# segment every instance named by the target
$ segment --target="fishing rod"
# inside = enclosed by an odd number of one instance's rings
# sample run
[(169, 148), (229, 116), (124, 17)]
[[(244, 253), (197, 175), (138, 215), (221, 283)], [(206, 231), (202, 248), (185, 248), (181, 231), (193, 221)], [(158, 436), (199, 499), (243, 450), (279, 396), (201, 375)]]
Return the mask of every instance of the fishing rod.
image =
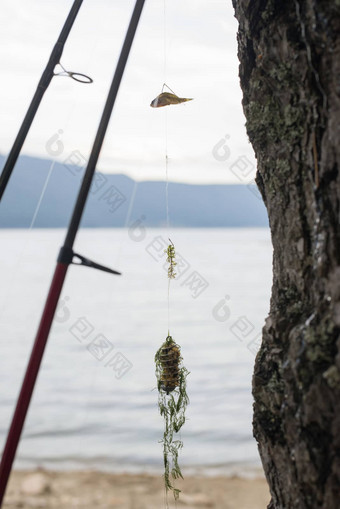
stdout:
[[(88, 266), (114, 274), (121, 274), (111, 269), (98, 264), (78, 254), (74, 253), (73, 246), (95, 171), (100, 152), (105, 136), (123, 74), (141, 15), (145, 0), (136, 0), (135, 5), (111, 85), (98, 128), (92, 149), (73, 212), (64, 243), (59, 253), (56, 266), (29, 361), (7, 438), (0, 466), (0, 507), (1, 507), (11, 469), (38, 373), (51, 326), (68, 268), (71, 263)], [(80, 262), (74, 262), (75, 257)]]
[[(0, 179), (0, 201), (2, 197), (7, 185), (30, 128), (38, 109), (44, 94), (48, 87), (54, 75), (65, 75), (83, 83), (92, 83), (92, 79), (84, 74), (71, 72), (66, 71), (60, 63), (60, 61), (66, 41), (82, 4), (84, 0), (75, 0), (70, 11), (56, 43), (53, 48), (46, 67), (43, 72), (32, 100), (23, 121), (5, 164)], [(59, 73), (55, 73), (53, 69), (59, 64), (63, 71)]]

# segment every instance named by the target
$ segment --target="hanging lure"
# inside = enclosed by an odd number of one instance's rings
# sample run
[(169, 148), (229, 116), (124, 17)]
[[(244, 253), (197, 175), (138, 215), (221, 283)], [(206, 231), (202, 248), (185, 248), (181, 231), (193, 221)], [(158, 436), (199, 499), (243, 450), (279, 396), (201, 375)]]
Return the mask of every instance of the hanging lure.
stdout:
[[(183, 366), (180, 347), (172, 338), (169, 333), (167, 338), (156, 353), (155, 358), (158, 395), (158, 403), (160, 414), (164, 417), (165, 425), (163, 438), (164, 478), (166, 491), (172, 490), (176, 501), (179, 496), (180, 490), (174, 487), (174, 481), (179, 478), (183, 478), (178, 462), (178, 457), (179, 451), (183, 446), (183, 442), (175, 438), (174, 434), (179, 432), (185, 421), (185, 413), (189, 400), (186, 390), (186, 379), (189, 373), (187, 369)], [(171, 241), (166, 251), (167, 255), (167, 262), (169, 263), (168, 274), (169, 280), (174, 279), (176, 275), (175, 271), (175, 247)]]
[[(182, 98), (178, 96), (164, 83), (162, 89), (161, 93), (153, 100), (152, 101), (150, 105), (151, 107), (156, 108), (174, 104), (178, 104), (189, 101), (194, 100), (191, 98)], [(171, 91), (171, 93), (167, 92), (163, 92), (165, 86), (166, 87)]]

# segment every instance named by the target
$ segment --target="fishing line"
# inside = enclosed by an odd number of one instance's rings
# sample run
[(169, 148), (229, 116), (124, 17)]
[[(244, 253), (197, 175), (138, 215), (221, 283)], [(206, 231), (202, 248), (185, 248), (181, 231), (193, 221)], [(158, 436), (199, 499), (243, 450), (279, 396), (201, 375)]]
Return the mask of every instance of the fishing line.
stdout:
[[(169, 161), (168, 152), (168, 115), (167, 108), (165, 108), (165, 181), (165, 190), (166, 212), (166, 226), (168, 241), (172, 244), (170, 237), (170, 222), (169, 199), (169, 170), (168, 165)], [(166, 18), (167, 12), (166, 0), (163, 0), (163, 12), (164, 46), (163, 44), (164, 52), (163, 58), (164, 60), (164, 82), (162, 89), (162, 93), (167, 80), (167, 22)], [(167, 277), (167, 312), (168, 332), (168, 336), (170, 336), (170, 286), (171, 278)], [(165, 484), (164, 489), (164, 504), (166, 509), (169, 509), (168, 490)], [(166, 434), (167, 426), (166, 422), (164, 422), (164, 434)], [(177, 500), (175, 497), (175, 506), (177, 509)]]
[[(138, 181), (135, 180), (134, 183), (130, 198), (127, 212), (125, 218), (125, 220), (123, 228), (124, 234), (127, 230), (128, 232), (128, 228), (130, 221), (137, 191), (138, 185)], [(116, 270), (118, 270), (122, 267), (120, 267), (123, 249), (123, 247), (126, 245), (127, 239), (125, 235), (125, 241), (121, 240), (118, 247), (117, 255), (115, 261), (115, 265), (119, 268)]]
[[(18, 269), (25, 255), (26, 255), (28, 246), (31, 241), (30, 234), (34, 227), (39, 211), (48, 187), (49, 182), (53, 172), (55, 165), (57, 161), (54, 158), (51, 162), (41, 191), (29, 226), (26, 231), (27, 235), (24, 240), (17, 258), (17, 260), (12, 271), (12, 276), (8, 290), (5, 297), (5, 302), (1, 309), (3, 313), (6, 308), (6, 304), (10, 304), (11, 292), (15, 292), (15, 287), (14, 283), (17, 278), (20, 277), (20, 272)], [(63, 130), (66, 129), (70, 117), (70, 113), (69, 113), (67, 121)]]
[(168, 132), (167, 125), (167, 110), (165, 113), (165, 164), (166, 184), (165, 188), (166, 202), (166, 219), (167, 233), (169, 234), (170, 223), (169, 212), (169, 196), (168, 189), (169, 185), (168, 170), (168, 143), (167, 139), (168, 137), (167, 130)]
[[(166, 187), (165, 191), (166, 195), (166, 218), (167, 232), (169, 235), (169, 210), (168, 187), (168, 131), (168, 127), (167, 108), (165, 108), (165, 163), (166, 183)], [(164, 63), (164, 82), (162, 90), (163, 91), (165, 85), (167, 80), (167, 37), (166, 14), (166, 0), (164, 0), (163, 4), (164, 6), (163, 13), (164, 19), (163, 17), (164, 43), (164, 57), (163, 55)]]
[[(165, 169), (166, 183), (165, 188), (166, 210), (166, 223), (167, 235), (169, 239), (170, 220), (169, 215), (169, 198), (168, 189), (169, 185), (168, 170), (168, 164), (167, 131), (167, 111), (165, 111)], [(170, 280), (168, 277), (168, 288), (167, 303), (168, 325), (168, 335), (170, 335)]]
[[(167, 108), (165, 108), (164, 116), (165, 126), (165, 176), (166, 180), (165, 189), (166, 211), (166, 225), (167, 235), (169, 238), (169, 211), (168, 188), (168, 142), (167, 137), (168, 133), (167, 118)], [(164, 75), (162, 91), (163, 92), (165, 84), (167, 80), (167, 67), (166, 52), (167, 48), (166, 29), (166, 0), (164, 0), (163, 4), (163, 63), (164, 67), (163, 74)], [(170, 334), (170, 279), (167, 278), (167, 319), (168, 337)], [(164, 484), (164, 505), (166, 509), (170, 508), (169, 507), (167, 487)], [(164, 434), (166, 431), (166, 422), (164, 422)]]
[[(58, 159), (53, 159), (50, 163), (48, 171), (29, 226), (27, 230), (27, 236), (21, 247), (12, 275), (8, 290), (4, 298), (3, 304), (1, 307), (3, 313), (11, 299), (12, 295), (15, 291), (15, 280), (20, 274), (18, 268), (26, 254), (30, 240), (30, 233), (33, 229), (37, 219), (38, 215), (56, 165)], [(77, 116), (77, 112), (81, 104), (77, 86), (74, 86), (71, 93), (70, 104), (65, 120), (60, 130), (66, 133), (73, 118)], [(84, 404), (84, 425), (88, 424), (90, 410), (94, 399), (93, 394), (97, 383), (98, 371), (97, 363), (93, 368), (90, 378), (89, 392), (87, 400)], [(98, 48), (100, 35), (99, 31), (96, 31), (96, 35), (89, 51), (86, 53), (87, 57), (84, 61), (84, 68), (87, 68), (93, 60)], [(69, 154), (63, 154), (65, 158)]]
[[(29, 226), (26, 231), (27, 233), (27, 238), (23, 243), (12, 271), (12, 277), (9, 288), (4, 298), (4, 302), (1, 307), (1, 311), (4, 312), (6, 308), (6, 304), (10, 304), (11, 290), (15, 291), (14, 284), (16, 278), (20, 275), (18, 268), (21, 263), (24, 256), (26, 254), (28, 245), (30, 241), (29, 235), (34, 226), (39, 213), (40, 208), (46, 193), (50, 179), (53, 173), (55, 165), (58, 161), (54, 158), (51, 162), (41, 191)], [(71, 102), (71, 106), (67, 114), (64, 125), (59, 130), (66, 132), (74, 113), (79, 106), (80, 101), (77, 89), (75, 86), (72, 90)], [(99, 39), (99, 33), (96, 31), (96, 37), (86, 59), (85, 66), (93, 59), (95, 47), (97, 47)]]
[(28, 229), (29, 231), (32, 229), (39, 211), (42, 202), (46, 192), (48, 184), (54, 168), (56, 161), (57, 160), (53, 160), (51, 163), (45, 182), (39, 198), (38, 203), (34, 212), (30, 225)]
[[(165, 171), (165, 176), (166, 180), (165, 187), (166, 213), (166, 223), (167, 235), (169, 239), (170, 220), (169, 211), (169, 195), (168, 190), (169, 186), (168, 165), (168, 125), (167, 108), (165, 108)], [(162, 92), (167, 80), (167, 35), (166, 12), (167, 14), (166, 5), (166, 0), (163, 0), (163, 39), (164, 43), (163, 45), (164, 53), (163, 57), (164, 67), (164, 82)], [(168, 335), (170, 335), (170, 280), (168, 277), (167, 287), (168, 285), (167, 294), (167, 313), (168, 331)]]
[(163, 43), (164, 54), (163, 58), (164, 66), (164, 83), (166, 83), (167, 79), (166, 70), (167, 72), (167, 54), (166, 56), (167, 51), (167, 47), (166, 28), (166, 0), (164, 0), (163, 5), (163, 28), (164, 32)]

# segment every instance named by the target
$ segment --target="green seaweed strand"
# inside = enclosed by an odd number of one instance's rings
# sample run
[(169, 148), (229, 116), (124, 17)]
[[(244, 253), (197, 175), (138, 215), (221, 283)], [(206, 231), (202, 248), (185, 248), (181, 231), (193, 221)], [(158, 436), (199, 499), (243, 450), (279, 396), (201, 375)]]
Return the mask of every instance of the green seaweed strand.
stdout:
[(170, 239), (169, 238), (170, 243), (167, 248), (166, 252), (167, 256), (167, 262), (169, 263), (168, 272), (168, 277), (169, 279), (173, 279), (176, 277), (175, 268), (177, 264), (175, 261), (175, 255), (176, 257), (175, 249), (174, 245)]
[(164, 469), (164, 478), (166, 490), (172, 490), (176, 501), (179, 496), (180, 490), (174, 487), (174, 481), (179, 478), (183, 478), (181, 470), (178, 461), (179, 450), (183, 447), (183, 442), (175, 438), (174, 434), (178, 433), (185, 422), (185, 413), (189, 400), (186, 390), (186, 379), (189, 373), (182, 363), (182, 357), (179, 358), (179, 364), (178, 385), (171, 392), (167, 392), (164, 386), (164, 368), (161, 355), (164, 348), (175, 347), (179, 349), (179, 346), (175, 343), (170, 334), (155, 355), (156, 374), (158, 385), (158, 403), (160, 414), (164, 417), (165, 427), (162, 441), (163, 447)]

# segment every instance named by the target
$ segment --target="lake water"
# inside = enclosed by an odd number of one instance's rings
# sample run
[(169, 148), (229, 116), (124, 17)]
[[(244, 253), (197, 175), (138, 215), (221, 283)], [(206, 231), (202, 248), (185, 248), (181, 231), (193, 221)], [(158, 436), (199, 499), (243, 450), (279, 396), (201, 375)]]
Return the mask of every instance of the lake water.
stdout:
[[(117, 276), (87, 268), (73, 266), (69, 269), (60, 304), (52, 329), (15, 463), (16, 468), (45, 467), (160, 472), (162, 468), (161, 438), (163, 431), (163, 421), (158, 413), (156, 384), (154, 372), (154, 354), (167, 336), (168, 320), (164, 243), (169, 235), (166, 230), (138, 228), (131, 229), (84, 229), (78, 233), (75, 251), (123, 272), (123, 276)], [(184, 443), (179, 459), (185, 473), (197, 471), (206, 474), (249, 474), (260, 466), (256, 443), (252, 436), (252, 407), (251, 382), (255, 353), (259, 345), (261, 329), (269, 309), (272, 263), (272, 250), (269, 229), (174, 229), (169, 234), (181, 258), (178, 267), (179, 278), (170, 284), (170, 333), (181, 346), (184, 363), (189, 370), (188, 385), (190, 403), (181, 436)], [(3, 445), (59, 250), (65, 234), (64, 230), (0, 230), (0, 339), (0, 448)]]

